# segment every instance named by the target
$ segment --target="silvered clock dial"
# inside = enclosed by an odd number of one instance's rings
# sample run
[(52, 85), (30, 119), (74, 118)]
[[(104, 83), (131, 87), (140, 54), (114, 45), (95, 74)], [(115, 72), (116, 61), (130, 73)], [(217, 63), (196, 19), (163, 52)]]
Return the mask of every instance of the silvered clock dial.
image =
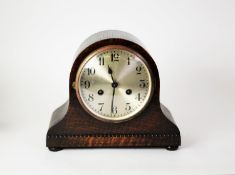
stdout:
[(147, 62), (136, 52), (123, 46), (115, 45), (103, 47), (95, 51), (86, 57), (79, 68), (77, 73), (75, 85), (78, 99), (86, 111), (87, 111), (93, 116), (100, 120), (112, 122), (121, 122), (130, 119), (143, 110), (148, 103), (152, 92), (152, 75)]

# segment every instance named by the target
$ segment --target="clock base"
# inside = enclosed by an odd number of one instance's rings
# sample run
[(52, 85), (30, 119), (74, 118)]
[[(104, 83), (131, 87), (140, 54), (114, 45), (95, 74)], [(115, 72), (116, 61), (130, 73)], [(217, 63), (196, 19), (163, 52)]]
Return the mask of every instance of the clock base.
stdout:
[[(167, 149), (165, 150), (172, 151), (176, 151), (178, 148), (178, 146), (169, 146), (165, 148)], [(55, 152), (63, 150), (63, 148), (49, 147), (48, 149), (53, 152)]]
[[(57, 152), (62, 150), (65, 148), (55, 147), (48, 147), (49, 150), (53, 152)], [(81, 148), (133, 148), (136, 146), (128, 147), (105, 147), (101, 146), (103, 147), (80, 147)], [(179, 146), (168, 146), (167, 145), (166, 150), (171, 151), (175, 151), (177, 150)], [(161, 148), (163, 147), (158, 147), (150, 146), (152, 147), (146, 146), (142, 146), (144, 147), (135, 147), (138, 148)], [(78, 148), (79, 148), (79, 147), (75, 147)]]
[[(155, 107), (154, 117), (151, 113), (146, 113), (147, 116), (140, 116), (133, 119), (129, 121), (121, 123), (105, 123), (98, 120), (90, 116), (81, 116), (81, 113), (73, 111), (68, 112), (68, 102), (55, 111), (52, 116), (51, 125), (48, 131), (47, 136), (46, 143), (49, 150), (54, 152), (59, 151), (65, 148), (155, 148), (165, 148), (171, 151), (176, 150), (181, 143), (180, 133), (177, 126), (174, 123), (170, 113), (165, 106), (161, 105), (160, 109)], [(87, 121), (84, 119), (90, 119), (93, 121), (89, 121), (89, 126), (84, 125)], [(74, 118), (74, 120), (66, 120), (66, 116), (68, 118)], [(152, 125), (154, 122), (156, 126)], [(77, 107), (72, 109), (78, 109)], [(77, 120), (80, 118), (82, 120)], [(150, 118), (146, 117), (149, 116)], [(148, 126), (147, 128), (146, 123)]]

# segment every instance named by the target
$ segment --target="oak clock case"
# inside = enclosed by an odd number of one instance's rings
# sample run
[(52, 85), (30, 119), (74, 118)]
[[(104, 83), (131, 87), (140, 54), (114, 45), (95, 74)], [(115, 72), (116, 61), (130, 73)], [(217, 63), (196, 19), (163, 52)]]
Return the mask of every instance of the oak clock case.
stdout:
[(103, 31), (90, 36), (80, 47), (71, 70), (69, 86), (69, 100), (59, 108), (55, 110), (52, 116), (47, 136), (46, 144), (50, 151), (57, 151), (66, 148), (84, 148), (121, 147), (162, 147), (171, 150), (176, 150), (181, 143), (180, 132), (167, 108), (159, 102), (160, 84), (158, 71), (155, 63), (152, 58), (133, 35), (120, 31)]

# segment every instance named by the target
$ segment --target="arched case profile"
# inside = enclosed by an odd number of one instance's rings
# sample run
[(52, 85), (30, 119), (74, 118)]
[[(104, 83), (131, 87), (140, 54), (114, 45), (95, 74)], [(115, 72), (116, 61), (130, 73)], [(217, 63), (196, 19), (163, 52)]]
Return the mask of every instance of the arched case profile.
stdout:
[[(123, 147), (157, 147), (166, 148), (169, 150), (176, 150), (181, 143), (180, 132), (173, 119), (168, 109), (160, 103), (159, 99), (160, 87), (159, 73), (156, 65), (153, 59), (138, 40), (131, 34), (120, 31), (103, 31), (90, 36), (80, 47), (77, 53), (71, 70), (69, 84), (69, 100), (60, 107), (55, 110), (52, 116), (46, 139), (46, 146), (52, 151), (57, 151), (66, 148), (97, 148), (112, 147), (116, 148)], [(142, 56), (148, 64), (153, 76), (153, 92), (148, 104), (137, 116), (127, 121), (116, 123), (101, 121), (92, 116), (84, 109), (79, 101), (74, 88), (74, 84), (79, 67), (84, 59), (92, 52), (102, 47), (110, 45), (119, 45), (124, 46), (133, 50)]]

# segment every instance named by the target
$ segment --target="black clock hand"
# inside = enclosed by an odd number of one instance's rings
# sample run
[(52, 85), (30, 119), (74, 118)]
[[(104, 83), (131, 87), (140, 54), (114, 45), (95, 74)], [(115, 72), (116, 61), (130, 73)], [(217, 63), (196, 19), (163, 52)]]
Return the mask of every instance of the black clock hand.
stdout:
[(111, 106), (111, 113), (113, 113), (113, 105), (115, 92), (115, 87), (113, 87), (113, 92)]
[(113, 71), (112, 70), (109, 66), (108, 64), (108, 72), (111, 76), (112, 81), (114, 82), (113, 75), (112, 76)]
[(112, 76), (113, 72), (112, 70), (108, 65), (108, 72), (111, 76), (111, 78), (113, 82), (111, 85), (112, 85), (113, 89), (112, 99), (111, 106), (111, 113), (113, 113), (113, 105), (115, 93), (115, 89), (118, 85), (118, 84), (115, 80), (114, 82), (113, 75)]

